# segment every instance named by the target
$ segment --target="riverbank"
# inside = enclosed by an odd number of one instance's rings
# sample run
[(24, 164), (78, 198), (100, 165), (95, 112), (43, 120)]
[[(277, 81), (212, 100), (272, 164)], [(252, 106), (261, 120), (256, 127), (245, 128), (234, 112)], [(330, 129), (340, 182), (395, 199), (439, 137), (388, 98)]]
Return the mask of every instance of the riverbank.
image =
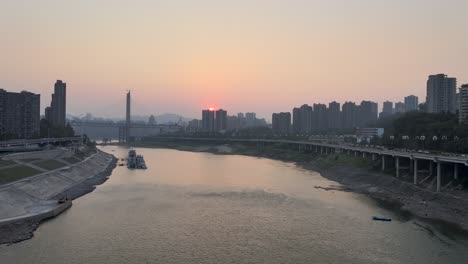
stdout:
[[(97, 150), (95, 153), (74, 164), (61, 168), (55, 169), (30, 177), (25, 178), (2, 186), (0, 186), (0, 196), (2, 203), (0, 206), (0, 244), (7, 244), (19, 242), (33, 237), (33, 233), (42, 222), (58, 215), (67, 209), (72, 205), (71, 201), (92, 191), (96, 188), (95, 186), (104, 183), (115, 167), (117, 161), (115, 157), (110, 154)], [(57, 202), (65, 197), (69, 200), (62, 203)]]
[(315, 153), (293, 150), (283, 146), (265, 146), (261, 148), (239, 144), (209, 145), (192, 142), (188, 143), (166, 142), (154, 142), (140, 145), (143, 147), (171, 148), (185, 151), (204, 152), (225, 155), (245, 155), (292, 162), (305, 169), (319, 172), (323, 177), (337, 182), (343, 185), (330, 187), (317, 186), (318, 189), (350, 191), (366, 195), (374, 199), (381, 205), (399, 213), (402, 220), (416, 218), (430, 223), (442, 231), (448, 231), (452, 234), (462, 232), (468, 235), (468, 194), (464, 191), (445, 193), (437, 193), (396, 178), (391, 174), (381, 172), (379, 168), (371, 160), (339, 154), (322, 155)]

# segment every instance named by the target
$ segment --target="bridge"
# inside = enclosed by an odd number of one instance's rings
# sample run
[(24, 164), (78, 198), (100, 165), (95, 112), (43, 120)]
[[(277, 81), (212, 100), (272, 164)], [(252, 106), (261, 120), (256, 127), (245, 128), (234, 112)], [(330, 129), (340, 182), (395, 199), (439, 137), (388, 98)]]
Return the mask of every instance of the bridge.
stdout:
[(4, 141), (0, 141), (0, 152), (11, 151), (21, 151), (31, 149), (33, 149), (35, 145), (45, 145), (57, 143), (76, 143), (81, 141), (81, 137), (77, 136), (76, 137), (56, 138), (51, 138), (29, 139), (12, 140)]
[(154, 125), (143, 123), (132, 122), (131, 117), (131, 95), (129, 90), (126, 95), (126, 116), (124, 121), (118, 122), (102, 122), (78, 120), (71, 121), (70, 124), (77, 133), (86, 134), (89, 138), (97, 140), (105, 138), (112, 139), (118, 139), (120, 143), (127, 143), (132, 138), (137, 138), (181, 131), (182, 127), (175, 125)]
[[(413, 174), (413, 181), (414, 185), (421, 184), (433, 175), (433, 170), (436, 170), (436, 191), (440, 192), (442, 188), (442, 166), (449, 166), (454, 180), (458, 180), (459, 166), (468, 166), (468, 156), (453, 154), (441, 154), (422, 152), (401, 150), (397, 149), (393, 150), (368, 147), (364, 147), (342, 144), (332, 144), (324, 142), (263, 139), (220, 138), (171, 137), (161, 137), (156, 139), (169, 140), (179, 140), (232, 143), (248, 143), (263, 147), (267, 144), (284, 144), (292, 148), (296, 148), (299, 150), (305, 150), (327, 155), (335, 153), (344, 153), (348, 155), (353, 155), (357, 157), (367, 158), (369, 157), (374, 161), (379, 161), (381, 164), (381, 170), (384, 171), (393, 164), (397, 178), (400, 178), (402, 170), (407, 170)], [(419, 181), (420, 173), (426, 171), (430, 175)], [(445, 186), (449, 186), (453, 181), (449, 181)], [(426, 170), (423, 169), (425, 164)]]
[(180, 131), (182, 128), (176, 125), (153, 125), (137, 123), (130, 123), (127, 129), (127, 126), (125, 122), (104, 122), (86, 121), (74, 120), (70, 122), (70, 124), (76, 133), (82, 134), (86, 134), (90, 138), (95, 140), (99, 140), (104, 138), (113, 139), (120, 139), (121, 143), (125, 143), (128, 138), (122, 139), (125, 134), (126, 133), (121, 131), (124, 129), (129, 131), (129, 137), (134, 137), (136, 138)]

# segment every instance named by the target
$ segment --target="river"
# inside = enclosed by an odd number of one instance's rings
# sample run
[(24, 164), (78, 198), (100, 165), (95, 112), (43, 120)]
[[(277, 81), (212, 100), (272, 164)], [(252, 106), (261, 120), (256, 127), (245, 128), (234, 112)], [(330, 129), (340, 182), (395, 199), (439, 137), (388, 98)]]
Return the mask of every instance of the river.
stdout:
[[(74, 201), (72, 208), (56, 218), (46, 222), (38, 228), (33, 239), (8, 246), (0, 246), (0, 263), (33, 263), (37, 264), (74, 263), (468, 263), (468, 239), (459, 235), (441, 233), (427, 223), (406, 219), (382, 207), (363, 195), (340, 191), (340, 185), (324, 178), (317, 173), (305, 170), (290, 163), (261, 158), (233, 155), (218, 155), (163, 149), (136, 149), (145, 156), (149, 170), (129, 170), (125, 167), (116, 167), (108, 181), (101, 185), (93, 192)], [(121, 158), (126, 157), (127, 148), (107, 146), (102, 149)], [(371, 221), (373, 214), (394, 218), (392, 222)], [(315, 186), (332, 188), (326, 190)]]

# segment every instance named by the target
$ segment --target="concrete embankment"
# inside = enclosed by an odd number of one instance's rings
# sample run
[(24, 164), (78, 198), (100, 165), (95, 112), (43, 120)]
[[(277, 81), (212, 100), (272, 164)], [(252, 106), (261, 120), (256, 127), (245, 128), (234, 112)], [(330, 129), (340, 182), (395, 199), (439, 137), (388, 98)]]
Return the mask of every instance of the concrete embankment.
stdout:
[[(58, 203), (58, 199), (65, 197), (69, 199), (74, 199), (94, 190), (95, 186), (105, 181), (110, 174), (116, 163), (116, 159), (111, 155), (101, 151), (97, 151), (96, 153), (75, 164), (62, 168), (17, 181), (0, 187), (0, 225), (0, 243), (12, 243), (24, 240), (32, 237), (34, 231), (41, 221), (56, 216), (71, 206), (71, 201), (63, 203)], [(55, 155), (59, 153), (48, 153), (51, 155)]]

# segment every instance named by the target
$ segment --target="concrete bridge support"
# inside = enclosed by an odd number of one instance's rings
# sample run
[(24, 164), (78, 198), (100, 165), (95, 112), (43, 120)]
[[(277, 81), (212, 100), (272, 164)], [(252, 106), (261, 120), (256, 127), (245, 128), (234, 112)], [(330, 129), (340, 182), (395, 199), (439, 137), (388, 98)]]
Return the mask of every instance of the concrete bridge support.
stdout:
[(457, 180), (458, 180), (458, 164), (456, 163), (454, 163), (454, 179)]
[(399, 178), (400, 164), (399, 160), (400, 161), (399, 157), (395, 157), (395, 165), (396, 173), (396, 177)]
[(414, 172), (414, 179), (413, 183), (416, 185), (417, 184), (418, 176), (418, 160), (416, 159), (414, 159), (413, 174)]
[(439, 192), (440, 192), (441, 182), (441, 163), (439, 162), (437, 162), (437, 184), (436, 191)]
[(385, 155), (382, 155), (382, 166), (381, 170), (384, 171), (385, 171)]

